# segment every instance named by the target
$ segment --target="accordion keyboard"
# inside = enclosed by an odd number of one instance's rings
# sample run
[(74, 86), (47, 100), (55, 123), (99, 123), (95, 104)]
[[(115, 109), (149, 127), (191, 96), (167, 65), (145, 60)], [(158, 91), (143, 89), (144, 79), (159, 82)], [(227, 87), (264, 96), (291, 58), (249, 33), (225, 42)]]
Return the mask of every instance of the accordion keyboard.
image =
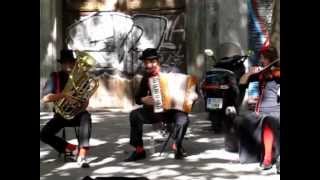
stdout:
[(163, 107), (161, 94), (160, 87), (160, 80), (159, 76), (156, 76), (152, 78), (151, 79), (150, 83), (151, 87), (151, 93), (154, 99), (155, 104), (154, 105), (154, 112), (157, 113), (161, 112), (163, 111)]

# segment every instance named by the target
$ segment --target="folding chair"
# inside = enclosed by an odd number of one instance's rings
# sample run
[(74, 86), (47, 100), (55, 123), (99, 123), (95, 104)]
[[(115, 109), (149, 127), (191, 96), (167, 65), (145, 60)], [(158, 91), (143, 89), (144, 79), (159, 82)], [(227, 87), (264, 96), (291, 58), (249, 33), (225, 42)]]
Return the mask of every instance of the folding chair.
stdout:
[(171, 137), (175, 137), (175, 133), (174, 135), (175, 129), (175, 123), (173, 122), (167, 122), (169, 123), (164, 122), (163, 125), (164, 127), (166, 132), (169, 133), (167, 138), (161, 148), (159, 156), (161, 156), (161, 155), (165, 149)]

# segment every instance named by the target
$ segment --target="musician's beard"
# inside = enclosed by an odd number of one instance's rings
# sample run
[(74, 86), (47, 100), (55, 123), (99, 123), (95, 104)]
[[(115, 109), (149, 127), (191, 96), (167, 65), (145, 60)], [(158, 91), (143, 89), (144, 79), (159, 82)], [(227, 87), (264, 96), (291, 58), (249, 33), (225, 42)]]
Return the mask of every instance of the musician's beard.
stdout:
[(147, 69), (147, 71), (150, 76), (155, 76), (159, 75), (160, 71), (160, 68), (158, 67), (153, 67), (149, 69)]

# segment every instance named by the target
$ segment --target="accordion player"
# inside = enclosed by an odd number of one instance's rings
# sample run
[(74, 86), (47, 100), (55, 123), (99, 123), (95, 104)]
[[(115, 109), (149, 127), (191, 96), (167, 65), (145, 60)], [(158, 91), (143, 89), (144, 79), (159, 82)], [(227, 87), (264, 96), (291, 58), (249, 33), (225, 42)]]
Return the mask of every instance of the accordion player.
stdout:
[(157, 76), (149, 77), (149, 83), (151, 91), (151, 94), (155, 102), (154, 107), (154, 112), (157, 113), (162, 112), (165, 110), (174, 109), (182, 111), (187, 113), (191, 112), (193, 103), (198, 97), (196, 90), (197, 84), (197, 80), (196, 76), (179, 73), (161, 73)]

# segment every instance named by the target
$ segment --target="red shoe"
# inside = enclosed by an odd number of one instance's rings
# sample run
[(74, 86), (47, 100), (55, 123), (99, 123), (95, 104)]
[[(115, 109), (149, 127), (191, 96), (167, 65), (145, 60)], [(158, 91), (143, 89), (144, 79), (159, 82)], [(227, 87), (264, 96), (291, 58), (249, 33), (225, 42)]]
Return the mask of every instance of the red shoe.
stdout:
[(133, 151), (130, 156), (126, 159), (123, 161), (128, 162), (135, 161), (143, 159), (147, 158), (146, 157), (146, 153), (144, 149), (142, 152), (137, 153), (137, 151)]

